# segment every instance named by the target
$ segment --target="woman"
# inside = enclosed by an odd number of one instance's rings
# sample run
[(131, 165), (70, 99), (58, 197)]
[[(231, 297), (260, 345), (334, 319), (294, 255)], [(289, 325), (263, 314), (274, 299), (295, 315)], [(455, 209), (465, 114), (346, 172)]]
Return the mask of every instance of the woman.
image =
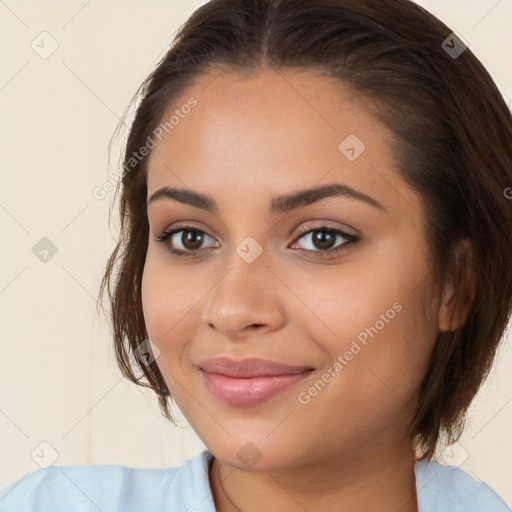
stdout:
[(144, 469), (119, 466), (53, 466), (3, 490), (0, 511), (23, 502), (24, 510), (117, 510), (296, 511), (303, 510), (364, 511), (510, 511), (497, 492), (458, 469), (431, 461), (441, 438), (453, 443), (460, 435), (467, 410), (491, 366), (511, 312), (512, 272), (510, 268), (512, 211), (506, 191), (512, 180), (512, 116), (491, 78), (463, 41), (437, 19), (409, 0), (213, 0), (197, 10), (179, 32), (171, 48), (142, 86), (142, 97), (125, 148), (120, 207), (122, 232), (106, 269), (101, 291), (109, 290), (118, 364), (126, 377), (157, 392), (164, 416), (173, 421), (168, 402), (173, 399), (208, 449), (177, 468)]

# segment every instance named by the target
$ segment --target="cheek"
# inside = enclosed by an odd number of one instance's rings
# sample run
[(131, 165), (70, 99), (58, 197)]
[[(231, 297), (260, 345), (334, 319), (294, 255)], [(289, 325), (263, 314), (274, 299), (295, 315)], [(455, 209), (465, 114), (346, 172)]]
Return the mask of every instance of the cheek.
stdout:
[(156, 343), (161, 350), (166, 349), (165, 340), (173, 335), (177, 325), (187, 312), (186, 288), (176, 281), (176, 270), (170, 271), (166, 268), (165, 261), (149, 247), (142, 277), (141, 292), (143, 313), (147, 331), (150, 339)]
[[(395, 329), (416, 330), (420, 328), (421, 318), (420, 299), (422, 298), (419, 277), (424, 271), (417, 266), (407, 266), (407, 262), (394, 260), (385, 256), (379, 261), (351, 261), (345, 265), (326, 267), (305, 272), (288, 272), (283, 275), (283, 280), (299, 299), (294, 306), (294, 301), (290, 301), (288, 306), (299, 307), (289, 312), (295, 322), (301, 323), (305, 331), (313, 333), (316, 340), (323, 345), (329, 353), (344, 348), (344, 344), (362, 334), (360, 338), (364, 340), (364, 330), (377, 324), (377, 329), (381, 333), (392, 330), (388, 327), (393, 323)], [(401, 338), (397, 338), (393, 343), (399, 344)], [(388, 261), (382, 265), (382, 260)]]
[(324, 385), (317, 381), (311, 388), (301, 389), (301, 403), (309, 402), (298, 409), (305, 413), (303, 428), (316, 428), (316, 418), (322, 417), (328, 425), (326, 435), (338, 440), (340, 444), (354, 445), (384, 429), (405, 423), (407, 416), (412, 410), (421, 381), (425, 373), (435, 337), (435, 333), (422, 323), (421, 289), (417, 288), (412, 294), (409, 282), (390, 281), (385, 287), (369, 278), (363, 279), (355, 277), (354, 281), (359, 287), (357, 291), (342, 290), (337, 286), (324, 287), (321, 301), (317, 287), (310, 287), (311, 297), (318, 293), (316, 304), (324, 304), (320, 315), (330, 330), (316, 331), (313, 337), (315, 343), (327, 353), (332, 363), (324, 368), (318, 378), (328, 382)]
[(334, 363), (340, 355), (344, 360), (342, 373), (345, 377), (336, 380), (332, 388), (342, 394), (350, 389), (350, 396), (346, 398), (349, 403), (374, 403), (380, 400), (384, 403), (389, 399), (405, 403), (413, 398), (424, 375), (437, 333), (433, 305), (429, 312), (430, 317), (423, 319), (423, 307), (426, 264), (421, 248), (408, 249), (406, 245), (397, 250), (398, 244), (389, 243), (373, 253), (379, 257), (358, 258), (338, 267), (337, 271), (327, 268), (317, 271), (306, 281), (295, 278), (287, 284), (302, 298), (311, 311), (301, 315), (304, 328)]
[(141, 289), (142, 307), (146, 329), (151, 340), (156, 342), (159, 337), (158, 333), (161, 329), (160, 323), (162, 322), (162, 313), (167, 295), (164, 291), (166, 287), (158, 278), (161, 274), (155, 260), (151, 255), (151, 251), (149, 248), (142, 276)]
[(166, 268), (165, 261), (159, 258), (154, 257), (148, 249), (141, 285), (142, 306), (145, 324), (149, 339), (159, 348), (160, 352), (156, 362), (171, 394), (179, 407), (187, 407), (182, 402), (181, 398), (183, 386), (188, 387), (186, 383), (189, 375), (184, 371), (187, 367), (187, 341), (193, 333), (187, 328), (197, 310), (192, 306), (195, 301), (191, 301), (190, 292), (191, 287), (176, 281), (177, 270)]
[(141, 288), (142, 306), (146, 328), (149, 337), (159, 348), (163, 357), (157, 361), (159, 365), (165, 364), (167, 369), (177, 372), (182, 372), (180, 365), (187, 363), (186, 353), (190, 340), (194, 339), (197, 330), (200, 326), (202, 301), (212, 285), (205, 279), (198, 278), (198, 273), (176, 266), (169, 265), (166, 258), (150, 247), (148, 251), (142, 278)]

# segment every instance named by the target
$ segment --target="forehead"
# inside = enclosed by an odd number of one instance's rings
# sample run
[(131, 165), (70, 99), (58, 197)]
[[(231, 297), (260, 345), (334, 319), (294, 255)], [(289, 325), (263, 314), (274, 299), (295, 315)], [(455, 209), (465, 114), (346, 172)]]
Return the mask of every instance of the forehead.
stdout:
[[(172, 102), (162, 120), (163, 124), (174, 115), (175, 121), (152, 150), (148, 164), (148, 197), (157, 189), (164, 186), (187, 188), (233, 198), (233, 192), (250, 198), (262, 194), (275, 195), (276, 191), (284, 193), (326, 183), (339, 182), (372, 195), (382, 196), (384, 186), (392, 194), (411, 192), (397, 174), (391, 148), (391, 133), (358, 104), (350, 88), (332, 79), (301, 71), (262, 69), (250, 76), (223, 72), (204, 75)], [(183, 106), (195, 103), (192, 110)]]

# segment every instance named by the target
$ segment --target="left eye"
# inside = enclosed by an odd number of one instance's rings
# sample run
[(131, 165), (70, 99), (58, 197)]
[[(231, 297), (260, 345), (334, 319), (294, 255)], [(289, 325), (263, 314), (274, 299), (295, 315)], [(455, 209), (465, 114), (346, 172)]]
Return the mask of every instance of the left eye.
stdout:
[[(358, 236), (348, 234), (338, 229), (323, 226), (313, 229), (304, 229), (298, 239), (299, 240), (303, 239), (307, 241), (310, 248), (302, 249), (309, 252), (324, 253), (335, 253), (349, 248), (359, 240)], [(338, 237), (345, 239), (345, 242), (333, 247), (333, 245)]]

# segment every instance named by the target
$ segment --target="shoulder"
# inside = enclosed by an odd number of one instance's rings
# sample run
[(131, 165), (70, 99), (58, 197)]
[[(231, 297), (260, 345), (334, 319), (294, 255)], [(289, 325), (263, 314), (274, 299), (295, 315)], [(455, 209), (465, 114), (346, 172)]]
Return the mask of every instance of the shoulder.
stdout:
[(512, 510), (501, 496), (486, 483), (476, 480), (466, 472), (454, 466), (446, 466), (432, 461), (422, 460), (415, 463), (417, 492), (420, 512), (428, 512), (432, 511), (439, 512), (447, 511), (454, 512), (512, 512)]
[(56, 512), (73, 510), (75, 512), (97, 511), (112, 512), (133, 512), (143, 510), (147, 512), (159, 511), (165, 509), (193, 510), (194, 508), (206, 510), (200, 500), (210, 497), (207, 474), (208, 452), (204, 452), (186, 461), (180, 466), (165, 468), (140, 468), (117, 465), (56, 465), (34, 471), (16, 480), (0, 490), (0, 512), (41, 512), (50, 510)]

